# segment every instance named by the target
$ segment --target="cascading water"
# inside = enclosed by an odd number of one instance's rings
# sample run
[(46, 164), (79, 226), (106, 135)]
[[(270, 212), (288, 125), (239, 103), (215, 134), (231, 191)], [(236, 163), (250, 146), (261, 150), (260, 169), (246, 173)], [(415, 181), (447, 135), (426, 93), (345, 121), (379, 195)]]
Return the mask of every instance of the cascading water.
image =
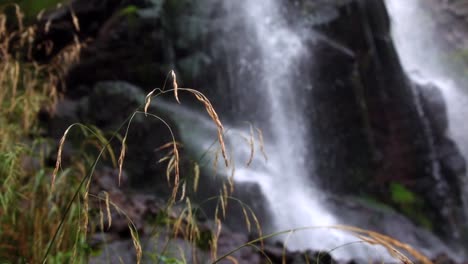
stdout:
[[(441, 89), (447, 106), (449, 123), (449, 132), (452, 139), (456, 142), (464, 157), (468, 157), (468, 133), (467, 126), (464, 124), (468, 115), (468, 91), (464, 90), (458, 85), (461, 79), (451, 65), (448, 65), (444, 57), (447, 53), (440, 42), (442, 32), (437, 31), (434, 20), (429, 11), (425, 9), (422, 1), (388, 0), (386, 2), (391, 16), (393, 25), (392, 29), (393, 37), (404, 68), (409, 74), (412, 79), (420, 83), (432, 83)], [(468, 214), (468, 180), (466, 176), (459, 180), (464, 184), (464, 192), (465, 214)]]
[[(240, 181), (254, 181), (259, 183), (273, 211), (274, 219), (274, 227), (276, 231), (308, 226), (316, 226), (331, 225), (336, 223), (334, 217), (321, 205), (320, 194), (307, 180), (308, 173), (305, 162), (307, 144), (311, 144), (307, 141), (301, 106), (296, 102), (300, 94), (292, 86), (298, 60), (307, 52), (298, 33), (287, 27), (286, 22), (281, 16), (278, 1), (268, 0), (266, 1), (241, 1), (246, 26), (253, 28), (254, 35), (249, 37), (255, 38), (260, 51), (258, 58), (260, 67), (254, 70), (258, 78), (257, 87), (265, 97), (268, 104), (260, 107), (266, 107), (267, 116), (259, 117), (267, 120), (270, 137), (266, 146), (270, 158), (267, 171), (255, 172), (249, 169), (242, 169), (237, 172), (236, 179)], [(310, 234), (299, 234), (290, 239), (288, 246), (295, 249), (314, 248), (333, 248), (340, 241), (327, 234), (331, 239), (320, 240), (311, 238)], [(323, 234), (317, 237), (325, 237)]]
[[(239, 60), (238, 64), (245, 69), (236, 69), (229, 75), (244, 78), (239, 72), (250, 72), (253, 77), (252, 85), (246, 86), (243, 82), (233, 81), (239, 85), (232, 87), (238, 94), (240, 105), (253, 93), (261, 96), (253, 108), (258, 109), (247, 109), (241, 106), (238, 115), (243, 116), (245, 111), (255, 112), (254, 119), (249, 121), (256, 125), (260, 124), (265, 136), (265, 151), (268, 156), (268, 162), (257, 156), (252, 164), (246, 168), (242, 163), (249, 159), (250, 149), (242, 137), (232, 136), (242, 131), (234, 128), (229, 128), (228, 142), (233, 149), (233, 159), (236, 166), (234, 179), (239, 182), (253, 182), (259, 185), (272, 211), (271, 227), (267, 232), (278, 232), (297, 228), (302, 230), (276, 238), (285, 241), (288, 248), (294, 250), (329, 250), (350, 244), (332, 252), (335, 257), (341, 259), (391, 259), (385, 250), (379, 247), (371, 247), (362, 243), (354, 243), (361, 240), (344, 232), (324, 228), (341, 222), (326, 208), (324, 195), (314, 184), (312, 174), (313, 160), (308, 149), (312, 144), (307, 127), (307, 120), (303, 113), (306, 107), (311, 107), (303, 100), (299, 87), (311, 87), (310, 81), (302, 76), (298, 69), (301, 59), (305, 57), (310, 58), (305, 43), (311, 36), (302, 36), (300, 28), (295, 28), (288, 24), (284, 16), (280, 1), (272, 0), (255, 1), (249, 0), (222, 2), (229, 15), (224, 23), (236, 29), (228, 34), (236, 34), (238, 40), (234, 43), (230, 42), (225, 44), (238, 52), (238, 58), (228, 58), (232, 60)], [(211, 128), (211, 133), (201, 132), (206, 138), (204, 146), (208, 147), (212, 141), (215, 131)], [(205, 122), (192, 121), (191, 124), (200, 124)], [(188, 143), (194, 140), (183, 140)], [(239, 52), (239, 47), (245, 48)], [(307, 230), (303, 227), (313, 227)]]
[[(382, 247), (372, 247), (362, 243), (354, 243), (361, 240), (347, 233), (322, 227), (338, 224), (356, 224), (366, 228), (367, 222), (372, 221), (368, 216), (344, 207), (326, 206), (327, 197), (314, 183), (313, 158), (309, 150), (314, 143), (308, 125), (310, 121), (305, 114), (312, 106), (301, 96), (304, 89), (313, 89), (313, 83), (300, 72), (313, 63), (311, 46), (306, 44), (316, 37), (324, 37), (300, 26), (292, 26), (290, 20), (286, 22), (287, 13), (281, 6), (281, 1), (271, 0), (257, 1), (249, 0), (221, 1), (226, 16), (217, 21), (224, 30), (213, 57), (222, 56), (226, 60), (221, 60), (228, 73), (227, 81), (229, 88), (230, 103), (234, 104), (237, 111), (235, 120), (248, 121), (262, 129), (265, 136), (264, 148), (269, 160), (264, 160), (258, 152), (250, 166), (245, 166), (245, 162), (250, 159), (251, 148), (239, 134), (249, 135), (249, 130), (237, 125), (231, 126), (225, 122), (227, 129), (226, 141), (231, 150), (232, 159), (235, 166), (234, 181), (253, 183), (259, 185), (271, 212), (270, 217), (262, 224), (268, 228), (265, 232), (269, 233), (299, 228), (295, 233), (276, 237), (285, 242), (288, 248), (294, 250), (331, 250), (339, 246), (339, 250), (333, 250), (332, 255), (339, 259), (374, 259), (393, 260)], [(210, 120), (192, 110), (185, 109), (161, 102), (157, 104), (173, 113), (181, 131), (191, 131), (182, 136), (187, 148), (200, 152), (210, 148), (216, 135), (216, 129)], [(399, 233), (399, 238), (428, 254), (451, 251), (442, 242), (428, 232), (418, 228), (402, 216), (393, 214), (389, 219), (380, 219), (377, 225), (390, 227), (390, 235)], [(429, 127), (426, 123), (427, 135), (431, 139)], [(424, 114), (419, 101), (419, 113)], [(340, 220), (340, 216), (348, 217), (344, 221)], [(231, 171), (226, 171), (225, 176), (231, 175)], [(222, 169), (219, 163), (217, 173)], [(438, 170), (436, 165), (433, 170)]]

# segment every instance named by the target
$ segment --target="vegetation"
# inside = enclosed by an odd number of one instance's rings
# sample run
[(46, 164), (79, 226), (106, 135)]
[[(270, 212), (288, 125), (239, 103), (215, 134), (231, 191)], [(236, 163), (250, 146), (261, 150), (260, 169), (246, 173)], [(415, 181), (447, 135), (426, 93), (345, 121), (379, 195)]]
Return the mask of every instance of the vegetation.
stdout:
[[(85, 227), (81, 221), (83, 210), (79, 202), (73, 203), (69, 215), (63, 218), (63, 209), (73, 194), (67, 190), (75, 189), (82, 174), (79, 161), (62, 172), (55, 191), (52, 191), (49, 184), (51, 171), (46, 159), (49, 155), (53, 144), (43, 137), (37, 118), (39, 111), (44, 108), (53, 111), (54, 105), (58, 99), (57, 88), (61, 74), (74, 61), (77, 47), (73, 46), (64, 49), (49, 65), (40, 65), (26, 57), (21, 52), (26, 49), (34, 35), (32, 27), (8, 29), (6, 14), (0, 14), (0, 90), (0, 172), (0, 260), (9, 262), (40, 263), (51, 240), (50, 236), (61, 222), (65, 222), (59, 241), (52, 246), (50, 258), (54, 263), (67, 262), (71, 259), (84, 260), (83, 250), (87, 247), (85, 238), (82, 231)], [(17, 8), (18, 21), (21, 15)]]
[(424, 203), (421, 197), (411, 191), (401, 184), (394, 182), (390, 183), (390, 191), (392, 202), (398, 205), (400, 210), (411, 219), (422, 226), (429, 230), (433, 230), (433, 225), (427, 216), (425, 216), (423, 208)]
[[(6, 6), (11, 6), (15, 3), (21, 9), (25, 19), (29, 21), (33, 20), (41, 11), (49, 9), (60, 4), (64, 2), (64, 0), (43, 0), (39, 1), (29, 0), (5, 0), (7, 1), (3, 4)], [(2, 8), (2, 6), (0, 3), (0, 8)]]

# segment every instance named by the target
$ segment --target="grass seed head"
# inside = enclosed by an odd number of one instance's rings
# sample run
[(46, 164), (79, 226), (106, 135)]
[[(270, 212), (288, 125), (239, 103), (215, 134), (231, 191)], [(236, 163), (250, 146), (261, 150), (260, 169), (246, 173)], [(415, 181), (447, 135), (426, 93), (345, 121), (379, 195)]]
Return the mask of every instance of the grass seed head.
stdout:
[(176, 75), (174, 71), (172, 69), (171, 72), (170, 72), (173, 83), (174, 95), (176, 100), (180, 105), (180, 101), (178, 95), (178, 87)]

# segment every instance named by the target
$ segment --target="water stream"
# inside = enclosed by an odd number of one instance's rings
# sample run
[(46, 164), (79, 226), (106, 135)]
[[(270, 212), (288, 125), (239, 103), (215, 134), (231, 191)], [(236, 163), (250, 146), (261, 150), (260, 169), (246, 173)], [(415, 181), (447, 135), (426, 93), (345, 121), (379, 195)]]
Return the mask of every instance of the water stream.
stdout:
[[(307, 128), (307, 118), (304, 114), (305, 107), (311, 107), (301, 96), (301, 87), (313, 87), (308, 78), (300, 75), (299, 69), (300, 59), (310, 58), (308, 49), (305, 44), (312, 36), (303, 34), (305, 30), (291, 26), (286, 20), (280, 1), (272, 0), (252, 1), (248, 0), (222, 2), (229, 15), (223, 23), (236, 29), (237, 42), (225, 44), (234, 45), (233, 50), (239, 52), (238, 57), (230, 60), (242, 60), (236, 65), (242, 65), (243, 69), (236, 69), (229, 75), (245, 78), (239, 72), (253, 72), (253, 85), (246, 87), (245, 83), (237, 81), (238, 86), (232, 87), (239, 95), (240, 102), (252, 94), (258, 94), (262, 97), (253, 108), (238, 107), (240, 120), (245, 113), (241, 111), (251, 111), (258, 113), (251, 122), (256, 125), (260, 124), (265, 133), (265, 151), (269, 157), (266, 162), (256, 149), (257, 154), (253, 162), (248, 168), (244, 162), (249, 159), (250, 151), (249, 146), (239, 134), (249, 134), (248, 129), (229, 127), (228, 145), (232, 147), (233, 160), (236, 166), (234, 179), (239, 182), (253, 182), (259, 185), (271, 210), (272, 217), (269, 230), (264, 230), (269, 233), (293, 229), (302, 229), (296, 232), (275, 237), (285, 243), (290, 250), (333, 250), (332, 255), (339, 259), (391, 259), (383, 248), (367, 246), (363, 243), (357, 243), (360, 239), (345, 232), (324, 227), (343, 223), (327, 209), (325, 196), (314, 183), (313, 158), (309, 150), (314, 143)], [(205, 147), (213, 140), (215, 131), (211, 127), (210, 132), (200, 132), (204, 137)], [(181, 114), (179, 110), (172, 109), (179, 112), (177, 116), (191, 116), (195, 119), (201, 118), (188, 112)], [(205, 122), (193, 121), (185, 123), (200, 124)], [(238, 47), (245, 47), (240, 52)], [(194, 140), (183, 140), (188, 143)]]
[[(242, 68), (229, 65), (229, 77), (236, 80), (227, 81), (235, 86), (230, 88), (237, 94), (239, 118), (255, 112), (253, 120), (248, 120), (256, 126), (260, 124), (265, 136), (264, 146), (269, 160), (264, 160), (259, 151), (257, 141), (255, 158), (250, 166), (245, 165), (250, 155), (250, 148), (241, 134), (250, 135), (248, 124), (244, 127), (225, 125), (229, 132), (226, 139), (231, 151), (232, 159), (236, 167), (234, 179), (239, 182), (252, 182), (258, 184), (271, 210), (272, 217), (268, 233), (307, 227), (315, 227), (275, 238), (284, 242), (290, 250), (333, 250), (332, 254), (336, 259), (393, 260), (383, 248), (367, 246), (362, 243), (356, 243), (359, 239), (347, 233), (322, 227), (344, 223), (350, 223), (349, 219), (341, 219), (327, 208), (325, 195), (312, 181), (320, 176), (314, 176), (313, 165), (314, 158), (309, 150), (314, 143), (307, 125), (308, 121), (304, 115), (306, 107), (313, 107), (303, 100), (299, 86), (313, 89), (313, 85), (307, 77), (302, 77), (298, 66), (303, 58), (313, 58), (305, 44), (311, 37), (310, 29), (305, 30), (291, 25), (285, 19), (286, 13), (281, 7), (281, 1), (273, 0), (239, 0), (222, 2), (228, 16), (223, 22), (226, 28), (234, 28), (226, 34), (235, 34), (236, 41), (226, 43), (224, 54), (231, 55), (229, 62)], [(424, 75), (431, 76), (430, 81), (436, 81), (444, 90), (444, 94), (450, 101), (459, 96), (456, 88), (450, 85), (450, 81), (444, 78), (442, 73), (435, 74), (437, 67), (425, 68), (420, 65), (436, 65), (436, 61), (425, 64), (417, 60), (426, 57), (427, 52), (436, 52), (436, 48), (420, 48), (425, 39), (414, 34), (421, 31), (411, 27), (422, 22), (409, 19), (428, 19), (411, 14), (417, 6), (416, 1), (396, 0), (387, 0), (395, 25), (395, 36), (398, 49), (406, 70), (412, 73), (416, 68), (421, 74), (410, 74), (415, 78)], [(216, 137), (216, 129), (206, 116), (178, 106), (164, 105), (179, 119), (180, 131), (192, 131), (182, 136), (184, 141), (195, 145), (191, 148), (200, 150), (209, 148)], [(449, 252), (438, 239), (426, 239), (415, 227), (408, 224), (406, 228), (400, 227), (406, 238), (415, 238), (411, 243), (418, 248), (417, 241), (427, 242), (422, 247), (426, 253)], [(449, 103), (450, 129), (459, 145), (468, 140), (467, 134), (454, 125), (462, 115), (458, 108), (468, 100)], [(243, 100), (251, 102), (252, 94), (259, 95), (258, 104), (243, 104)], [(395, 226), (395, 222), (382, 220), (381, 226), (390, 225)], [(361, 219), (357, 212), (346, 212), (356, 219)], [(416, 51), (425, 51), (419, 59)], [(468, 156), (468, 148), (462, 148), (463, 153)], [(236, 51), (236, 57), (229, 53), (230, 49)], [(439, 170), (436, 163), (433, 170)], [(241, 73), (249, 73), (248, 78)], [(231, 171), (226, 171), (225, 175), (230, 175)], [(370, 221), (363, 216), (363, 221)], [(242, 82), (243, 78), (250, 82)], [(303, 32), (309, 32), (306, 36)]]

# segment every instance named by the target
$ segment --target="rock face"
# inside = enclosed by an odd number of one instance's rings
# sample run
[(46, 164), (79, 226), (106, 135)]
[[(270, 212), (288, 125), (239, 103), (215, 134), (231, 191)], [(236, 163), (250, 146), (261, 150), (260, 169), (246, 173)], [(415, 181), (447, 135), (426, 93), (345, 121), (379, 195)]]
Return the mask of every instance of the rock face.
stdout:
[[(313, 44), (316, 67), (310, 75), (317, 84), (310, 94), (311, 109), (314, 137), (320, 139), (320, 144), (315, 150), (317, 169), (324, 185), (336, 192), (352, 194), (370, 194), (408, 214), (414, 220), (423, 222), (422, 215), (434, 223), (454, 221), (459, 224), (464, 223), (460, 211), (462, 205), (458, 180), (465, 172), (463, 162), (456, 162), (463, 160), (456, 146), (446, 136), (447, 124), (445, 107), (437, 88), (424, 89), (413, 83), (405, 76), (391, 39), (389, 19), (383, 1), (352, 1), (345, 6), (336, 6), (337, 18), (314, 27), (323, 35), (322, 39)], [(414, 194), (415, 201), (409, 201), (411, 209), (418, 212), (412, 215), (405, 201), (396, 201), (397, 192), (390, 187), (393, 183), (397, 183)], [(451, 237), (455, 231), (455, 226), (433, 226), (436, 231)], [(446, 157), (438, 151), (447, 147)]]
[[(448, 239), (455, 239), (458, 226), (462, 225), (459, 176), (465, 173), (465, 163), (454, 143), (446, 136), (447, 122), (445, 107), (437, 88), (423, 89), (405, 76), (391, 39), (389, 18), (382, 0), (318, 1), (285, 1), (288, 12), (292, 12), (290, 23), (307, 27), (311, 36), (308, 44), (312, 55), (302, 60), (301, 79), (314, 84), (312, 88), (303, 88), (301, 100), (306, 100), (310, 106), (307, 113), (314, 142), (314, 167), (323, 187), (334, 193), (373, 197), (396, 208), (420, 224), (432, 229)], [(234, 89), (242, 81), (247, 88), (254, 85), (251, 71), (236, 57), (240, 52), (228, 44), (236, 38), (237, 25), (225, 25), (220, 22), (224, 16), (237, 14), (223, 8), (217, 0), (189, 1), (88, 1), (73, 1), (75, 12), (81, 22), (80, 38), (92, 37), (96, 40), (84, 50), (81, 62), (69, 71), (67, 96), (86, 101), (98, 109), (83, 108), (86, 117), (92, 117), (93, 122), (106, 125), (109, 118), (117, 118), (114, 111), (101, 112), (104, 103), (113, 106), (113, 90), (99, 81), (122, 80), (138, 85), (147, 91), (163, 84), (169, 69), (174, 68), (180, 79), (180, 85), (198, 88), (208, 96), (221, 116), (233, 121), (240, 110), (248, 109), (245, 119), (259, 111), (254, 105), (263, 97), (253, 92), (248, 96)], [(137, 157), (144, 157), (142, 171), (138, 171), (138, 160), (128, 162), (131, 167), (135, 167), (134, 173), (145, 178), (162, 171), (153, 168), (154, 153), (150, 149), (134, 147)], [(153, 137), (155, 129), (151, 125), (134, 130), (132, 136), (152, 146), (168, 141)], [(63, 27), (73, 27), (73, 22), (67, 10), (47, 16)], [(139, 99), (131, 99), (137, 94), (132, 87), (127, 93), (125, 107), (133, 107)], [(44, 34), (45, 39), (55, 39), (61, 27), (57, 26)], [(254, 55), (257, 51), (245, 39), (245, 46), (236, 47)], [(89, 16), (87, 5), (95, 7), (96, 20)]]

